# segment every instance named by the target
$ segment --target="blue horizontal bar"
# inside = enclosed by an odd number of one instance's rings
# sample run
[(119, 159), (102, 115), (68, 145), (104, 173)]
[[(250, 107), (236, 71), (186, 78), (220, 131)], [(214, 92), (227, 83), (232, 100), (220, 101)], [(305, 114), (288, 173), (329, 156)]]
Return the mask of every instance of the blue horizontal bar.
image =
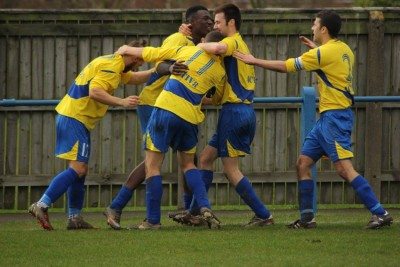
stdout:
[[(10, 107), (13, 106), (54, 106), (58, 104), (61, 100), (28, 100), (8, 99), (0, 100), (0, 106)], [(300, 97), (254, 97), (254, 103), (302, 103), (303, 99)], [(400, 96), (355, 96), (355, 102), (400, 102)]]

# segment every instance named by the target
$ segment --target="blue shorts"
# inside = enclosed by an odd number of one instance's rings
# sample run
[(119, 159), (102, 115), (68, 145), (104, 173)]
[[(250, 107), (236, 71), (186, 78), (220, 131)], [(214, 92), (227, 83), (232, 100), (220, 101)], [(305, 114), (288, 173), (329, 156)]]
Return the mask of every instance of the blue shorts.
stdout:
[(189, 123), (173, 113), (159, 108), (154, 107), (154, 109), (151, 115), (147, 128), (144, 140), (144, 148), (148, 150), (161, 152), (165, 154), (170, 146), (173, 150), (176, 150), (188, 153), (195, 153), (196, 150), (198, 129), (197, 125)]
[(55, 153), (56, 157), (68, 160), (75, 160), (81, 162), (88, 163), (90, 154), (90, 133), (88, 129), (84, 125), (84, 124), (72, 118), (58, 114), (56, 118), (56, 142)]
[(141, 105), (137, 106), (137, 111), (140, 123), (142, 134), (143, 136), (146, 132), (146, 129), (152, 112), (154, 108), (153, 106), (147, 105)]
[(255, 134), (256, 122), (256, 116), (252, 105), (242, 104), (224, 104), (221, 109), (218, 121), (217, 130), (210, 141), (209, 145), (216, 148), (218, 152), (218, 157), (237, 157), (252, 153), (250, 147)]
[(311, 158), (316, 162), (324, 155), (329, 157), (332, 162), (336, 162), (339, 160), (352, 158), (353, 154), (351, 150), (351, 135), (353, 123), (353, 114), (351, 109), (345, 109), (343, 110), (329, 110), (322, 113), (316, 124), (307, 136), (304, 142), (301, 153)]

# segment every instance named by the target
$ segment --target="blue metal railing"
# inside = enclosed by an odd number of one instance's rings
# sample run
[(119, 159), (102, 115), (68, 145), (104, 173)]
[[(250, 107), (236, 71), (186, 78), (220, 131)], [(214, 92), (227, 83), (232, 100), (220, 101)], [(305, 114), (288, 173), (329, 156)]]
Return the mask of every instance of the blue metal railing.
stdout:
[[(254, 98), (254, 103), (301, 103), (301, 140), (304, 141), (304, 139), (315, 124), (316, 120), (316, 104), (319, 100), (316, 96), (316, 90), (312, 87), (304, 87), (301, 93), (301, 97), (258, 97)], [(58, 104), (60, 100), (26, 100), (8, 99), (0, 100), (0, 106), (8, 107), (17, 106), (54, 106)], [(400, 96), (355, 96), (355, 102), (400, 102)], [(317, 188), (316, 184), (317, 174), (315, 164), (312, 169), (312, 176), (314, 183), (314, 198), (313, 203), (314, 213), (317, 209)]]

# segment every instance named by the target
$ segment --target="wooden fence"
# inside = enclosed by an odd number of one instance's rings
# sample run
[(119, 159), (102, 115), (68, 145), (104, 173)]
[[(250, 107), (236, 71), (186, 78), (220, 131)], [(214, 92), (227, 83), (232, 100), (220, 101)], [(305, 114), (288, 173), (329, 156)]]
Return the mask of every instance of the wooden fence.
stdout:
[[(76, 11), (42, 10), (0, 10), (0, 98), (31, 99), (59, 99), (64, 96), (69, 85), (82, 68), (93, 58), (103, 54), (110, 54), (121, 45), (133, 39), (142, 38), (149, 40), (151, 46), (159, 46), (165, 37), (177, 30), (182, 21), (184, 10), (106, 10), (80, 10)], [(54, 157), (55, 132), (54, 107), (0, 107), (0, 209), (26, 209), (29, 204), (38, 199), (54, 175), (65, 168), (65, 162)], [(297, 199), (295, 164), (300, 149), (299, 104), (256, 104), (257, 128), (252, 155), (241, 160), (242, 171), (248, 176), (266, 204), (295, 204)], [(339, 9), (343, 22), (341, 39), (348, 43), (355, 53), (354, 84), (358, 95), (400, 95), (400, 8), (380, 8), (374, 9)], [(370, 180), (383, 203), (400, 204), (400, 105), (395, 103), (371, 103), (355, 105), (356, 120), (353, 137), (355, 157), (354, 166)], [(102, 207), (107, 206), (132, 168), (142, 161), (141, 136), (135, 109), (110, 108), (109, 112), (92, 133), (92, 147), (87, 186), (86, 207)], [(272, 59), (284, 59), (298, 55), (307, 50), (298, 40), (299, 34), (311, 36), (311, 26), (316, 10), (288, 9), (245, 10), (241, 32), (249, 46), (256, 56)], [(257, 84), (256, 96), (299, 96), (299, 88), (305, 85), (315, 85), (315, 77), (309, 73), (281, 74), (256, 68)], [(353, 190), (335, 174), (332, 164), (326, 160), (318, 162), (319, 178), (319, 203), (358, 203)], [(234, 189), (221, 174), (221, 163), (216, 162), (217, 175), (209, 192), (213, 205), (240, 204), (240, 200)], [(162, 168), (165, 175), (163, 205), (178, 205), (177, 166), (175, 156), (169, 153)], [(207, 116), (199, 131), (199, 152), (214, 132), (219, 109), (211, 107), (205, 110)], [(116, 95), (121, 97), (139, 93), (141, 86), (127, 86), (116, 91)], [(140, 186), (129, 206), (144, 206), (144, 186)], [(65, 204), (65, 199), (61, 199), (54, 205), (62, 208)]]

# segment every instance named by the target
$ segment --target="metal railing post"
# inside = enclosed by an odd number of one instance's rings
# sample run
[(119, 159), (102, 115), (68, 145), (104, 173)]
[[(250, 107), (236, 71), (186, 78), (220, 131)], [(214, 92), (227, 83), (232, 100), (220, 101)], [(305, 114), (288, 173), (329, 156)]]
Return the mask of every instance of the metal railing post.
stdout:
[[(301, 108), (301, 139), (303, 144), (307, 135), (311, 130), (314, 126), (316, 122), (316, 92), (314, 87), (303, 87), (301, 94), (303, 100)], [(315, 164), (314, 164), (311, 171), (312, 177), (314, 183), (313, 206), (314, 214), (317, 210), (317, 185), (316, 181), (317, 177), (317, 173)]]

